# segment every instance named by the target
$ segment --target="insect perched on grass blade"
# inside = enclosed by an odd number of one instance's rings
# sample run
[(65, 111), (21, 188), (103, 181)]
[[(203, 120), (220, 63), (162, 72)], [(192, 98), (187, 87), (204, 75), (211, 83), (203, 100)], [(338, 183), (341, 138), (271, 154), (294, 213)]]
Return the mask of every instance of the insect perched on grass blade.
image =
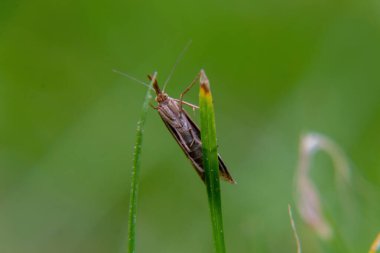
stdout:
[[(180, 96), (180, 99), (175, 99), (170, 97), (163, 91), (159, 87), (156, 79), (153, 80), (153, 87), (156, 93), (156, 101), (159, 105), (151, 107), (157, 110), (164, 123), (179, 145), (191, 162), (196, 171), (203, 181), (205, 180), (205, 172), (203, 166), (203, 161), (202, 146), (200, 130), (198, 127), (182, 107), (183, 104), (187, 105), (193, 108), (198, 108), (198, 107), (183, 101), (182, 98), (201, 77), (206, 78), (202, 69), (201, 71), (193, 81)], [(219, 154), (218, 156), (219, 164), (219, 172), (221, 177), (230, 183), (235, 183), (235, 182)], [(148, 76), (150, 80), (152, 80), (152, 76)]]

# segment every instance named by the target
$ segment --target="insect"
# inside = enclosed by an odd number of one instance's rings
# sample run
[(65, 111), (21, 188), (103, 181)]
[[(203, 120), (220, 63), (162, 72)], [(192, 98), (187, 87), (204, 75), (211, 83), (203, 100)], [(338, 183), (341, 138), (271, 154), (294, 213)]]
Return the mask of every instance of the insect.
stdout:
[[(158, 104), (157, 106), (151, 105), (155, 110), (157, 110), (166, 127), (175, 139), (187, 157), (191, 162), (194, 168), (203, 181), (205, 180), (205, 172), (203, 166), (203, 160), (201, 136), (200, 129), (189, 116), (186, 111), (182, 107), (183, 103), (194, 108), (199, 108), (182, 100), (184, 95), (188, 92), (201, 76), (206, 77), (202, 70), (193, 81), (180, 96), (180, 99), (175, 99), (168, 96), (168, 94), (161, 90), (156, 79), (152, 80), (152, 77), (148, 75), (148, 78), (152, 81), (156, 96), (155, 100)], [(218, 153), (219, 167), (219, 172), (221, 177), (230, 183), (235, 183), (220, 155)]]

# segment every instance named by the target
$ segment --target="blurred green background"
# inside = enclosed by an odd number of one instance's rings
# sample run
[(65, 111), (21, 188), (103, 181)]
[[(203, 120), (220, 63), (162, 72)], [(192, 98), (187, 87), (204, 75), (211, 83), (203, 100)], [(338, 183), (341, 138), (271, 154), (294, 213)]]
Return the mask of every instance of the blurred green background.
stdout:
[[(314, 159), (313, 174), (321, 187), (325, 209), (339, 230), (338, 235), (347, 252), (366, 252), (380, 228), (380, 130), (380, 3), (374, 0), (206, 1), (18, 1), (2, 0), (0, 4), (0, 253), (126, 252), (127, 218), (132, 152), (135, 139), (135, 130), (146, 88), (111, 71), (116, 68), (146, 81), (146, 74), (158, 70), (160, 84), (164, 82), (178, 55), (189, 40), (194, 41), (178, 66), (167, 88), (169, 95), (176, 98), (201, 69), (205, 69), (213, 89), (220, 151), (238, 185), (222, 184), (226, 244), (228, 252), (295, 252), (296, 248), (287, 211), (287, 203), (294, 205), (294, 176), (298, 159), (299, 135), (310, 130), (327, 135), (341, 146), (352, 164), (352, 184), (343, 194), (346, 198), (343, 204), (334, 185), (333, 165), (327, 155), (321, 154)], [(212, 236), (205, 188), (155, 111), (150, 110), (144, 136), (141, 180), (138, 211), (138, 252), (212, 252)], [(293, 210), (304, 252), (329, 252), (329, 243), (321, 241)], [(197, 104), (198, 92), (195, 88), (185, 100)]]

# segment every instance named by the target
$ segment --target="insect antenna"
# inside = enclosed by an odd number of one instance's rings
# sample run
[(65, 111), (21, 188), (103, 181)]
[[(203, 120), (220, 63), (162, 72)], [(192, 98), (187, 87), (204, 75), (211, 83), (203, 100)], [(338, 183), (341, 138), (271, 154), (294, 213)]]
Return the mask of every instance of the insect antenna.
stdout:
[(112, 70), (112, 71), (126, 77), (143, 85), (149, 88), (154, 91), (154, 89), (148, 84), (140, 80), (139, 79), (128, 74), (115, 69)]
[(183, 57), (183, 56), (190, 46), (192, 42), (192, 40), (189, 40), (177, 58), (175, 63), (172, 68), (169, 74), (169, 75), (165, 81), (163, 87), (163, 91), (164, 93), (167, 84), (171, 78), (176, 68), (180, 61)]

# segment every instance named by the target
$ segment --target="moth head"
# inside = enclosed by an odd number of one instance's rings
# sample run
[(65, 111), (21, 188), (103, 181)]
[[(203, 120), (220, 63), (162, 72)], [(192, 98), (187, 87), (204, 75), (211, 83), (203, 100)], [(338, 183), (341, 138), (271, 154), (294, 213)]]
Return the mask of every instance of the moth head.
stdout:
[(157, 102), (159, 103), (164, 101), (167, 100), (168, 96), (166, 93), (160, 92), (162, 93), (157, 94), (156, 99), (155, 97), (156, 102)]

